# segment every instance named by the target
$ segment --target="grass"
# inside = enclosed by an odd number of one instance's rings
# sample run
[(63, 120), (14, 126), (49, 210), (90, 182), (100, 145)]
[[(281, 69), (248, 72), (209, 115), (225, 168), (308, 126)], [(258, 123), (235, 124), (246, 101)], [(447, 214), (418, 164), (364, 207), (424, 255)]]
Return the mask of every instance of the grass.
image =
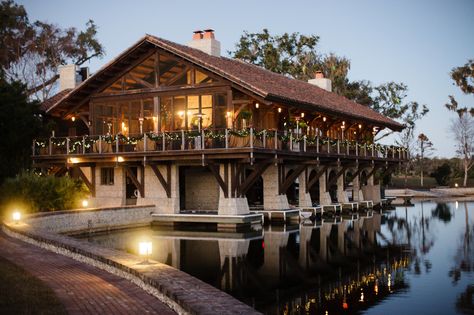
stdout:
[[(421, 187), (420, 182), (420, 176), (407, 176), (407, 188), (414, 189), (427, 189), (434, 188), (439, 186), (436, 181), (433, 177), (425, 176), (424, 179), (424, 185), (425, 186)], [(386, 188), (405, 188), (405, 176), (392, 176), (392, 183)], [(453, 188), (455, 183), (458, 183), (459, 187), (461, 187), (463, 182), (463, 178), (453, 178), (449, 180), (447, 187), (448, 186)], [(474, 178), (468, 178), (467, 187), (474, 187)]]
[(43, 283), (42, 281), (28, 273), (28, 272), (5, 259), (0, 256), (0, 314), (45, 314), (67, 314), (65, 309), (52, 290)]

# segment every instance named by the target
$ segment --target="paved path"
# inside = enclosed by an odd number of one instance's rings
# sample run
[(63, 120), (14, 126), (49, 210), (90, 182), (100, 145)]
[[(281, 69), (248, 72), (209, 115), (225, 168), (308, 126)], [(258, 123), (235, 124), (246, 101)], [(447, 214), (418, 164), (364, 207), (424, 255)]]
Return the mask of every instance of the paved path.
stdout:
[(40, 248), (9, 237), (0, 231), (0, 255), (26, 270), (44, 282), (53, 289), (59, 299), (64, 305), (69, 314), (164, 314), (176, 314), (170, 308), (135, 285), (126, 280), (96, 268), (79, 262), (72, 259)]

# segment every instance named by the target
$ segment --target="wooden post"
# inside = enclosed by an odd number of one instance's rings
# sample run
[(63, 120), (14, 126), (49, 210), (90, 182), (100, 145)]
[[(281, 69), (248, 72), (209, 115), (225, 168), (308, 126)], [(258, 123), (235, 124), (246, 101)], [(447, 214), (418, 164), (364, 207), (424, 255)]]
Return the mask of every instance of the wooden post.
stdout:
[(84, 156), (86, 152), (85, 140), (85, 136), (83, 136), (82, 139), (82, 143), (83, 151), (82, 149)]
[(49, 155), (52, 155), (52, 141), (50, 136), (49, 141)]
[(279, 149), (278, 148), (278, 132), (279, 131), (275, 130), (275, 138), (274, 136), (275, 150)]
[(253, 127), (251, 127), (250, 130), (250, 148), (253, 148), (253, 133), (254, 135), (253, 131)]
[(68, 136), (66, 139), (66, 155), (70, 154), (69, 153), (69, 148), (70, 140)]
[(100, 155), (102, 152), (102, 137), (103, 136), (99, 135), (99, 141), (98, 139), (99, 144), (99, 148), (98, 150)]
[(116, 153), (120, 152), (119, 151), (119, 140), (118, 133), (115, 138), (116, 140), (116, 145), (115, 143), (116, 147)]
[(166, 144), (165, 139), (165, 133), (163, 130), (162, 135), (162, 151), (165, 151), (165, 142)]
[(316, 152), (318, 153), (320, 152), (320, 148), (319, 148), (320, 146), (319, 139), (320, 141), (319, 136), (317, 136), (316, 139)]
[(35, 156), (35, 138), (32, 142), (32, 156)]
[(306, 152), (306, 135), (304, 135), (303, 138), (303, 151)]
[(359, 146), (359, 144), (357, 141), (355, 145), (356, 151), (356, 156), (360, 155), (359, 154), (358, 150)]
[(292, 136), (292, 132), (290, 132), (290, 151), (293, 151), (293, 142), (292, 139), (293, 141)]
[(374, 155), (375, 143), (372, 143), (372, 148), (371, 149), (372, 153), (372, 157), (374, 157)]
[(263, 130), (263, 148), (266, 148), (266, 130)]
[(144, 151), (145, 153), (147, 150), (147, 135), (145, 132), (143, 135), (144, 147), (143, 145)]
[(184, 150), (185, 148), (185, 137), (184, 130), (181, 130), (181, 135), (182, 139), (181, 143), (182, 141), (181, 146), (181, 150)]
[(228, 136), (228, 130), (226, 127), (225, 132), (225, 148), (228, 149), (228, 139), (229, 141)]
[(341, 140), (337, 139), (337, 153), (339, 156), (340, 152), (340, 141)]
[(328, 155), (330, 152), (330, 146), (331, 146), (329, 138), (328, 139)]
[(201, 131), (201, 149), (204, 150), (205, 148), (205, 140), (204, 138), (205, 134), (203, 128)]

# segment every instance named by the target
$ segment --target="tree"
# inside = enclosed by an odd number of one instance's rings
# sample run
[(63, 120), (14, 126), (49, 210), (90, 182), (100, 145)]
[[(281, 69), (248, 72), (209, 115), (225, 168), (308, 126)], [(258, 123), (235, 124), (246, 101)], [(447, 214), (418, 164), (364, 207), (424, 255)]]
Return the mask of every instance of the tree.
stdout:
[[(462, 106), (461, 107), (453, 96), (449, 94), (449, 102), (445, 106), (448, 110), (457, 113), (457, 118), (453, 119), (451, 125), (451, 131), (456, 142), (457, 152), (461, 157), (464, 171), (464, 177), (463, 186), (467, 185), (468, 172), (474, 164), (473, 149), (474, 151), (474, 107)], [(474, 60), (469, 60), (464, 66), (453, 68), (451, 72), (451, 77), (456, 85), (460, 88), (463, 93), (468, 94), (474, 94)]]
[(0, 152), (3, 152), (0, 156), (0, 184), (7, 177), (15, 176), (22, 169), (28, 168), (31, 162), (30, 158), (33, 138), (39, 133), (42, 125), (42, 118), (39, 112), (38, 103), (29, 101), (27, 95), (25, 86), (20, 82), (16, 81), (11, 83), (7, 82), (3, 79), (0, 79), (0, 98), (1, 102), (0, 109)]
[(55, 88), (55, 82), (59, 79), (58, 66), (72, 63), (79, 66), (93, 58), (104, 56), (104, 49), (97, 39), (97, 27), (92, 20), (87, 21), (85, 31), (79, 31), (73, 27), (62, 29), (55, 25), (39, 21), (29, 22), (27, 14), (23, 6), (15, 4), (12, 0), (7, 0), (0, 3), (0, 12), (2, 19), (0, 33), (5, 40), (0, 51), (1, 73), (10, 82), (19, 80), (27, 85), (28, 96), (35, 95), (37, 99), (47, 99)]
[(449, 164), (445, 162), (440, 166), (435, 169), (436, 170), (431, 173), (432, 178), (433, 176), (438, 184), (438, 185), (443, 186), (447, 185), (448, 183), (449, 178), (451, 174), (451, 168)]
[(433, 144), (425, 134), (421, 133), (418, 137), (418, 141), (420, 148), (420, 184), (423, 188), (424, 183), (423, 182), (423, 170), (424, 172), (423, 164), (425, 156), (425, 151), (433, 148)]
[[(250, 33), (245, 31), (236, 45), (235, 50), (229, 52), (232, 57), (257, 65), (269, 70), (295, 79), (306, 80), (314, 78), (316, 71), (322, 71), (332, 82), (332, 88), (334, 92), (359, 103), (370, 107), (388, 117), (399, 121), (414, 130), (415, 122), (427, 114), (428, 108), (424, 105), (420, 105), (416, 102), (404, 102), (408, 89), (404, 83), (388, 82), (375, 87), (367, 80), (355, 81), (350, 81), (347, 76), (350, 69), (350, 60), (345, 57), (341, 57), (334, 54), (323, 54), (317, 51), (320, 36), (312, 35), (306, 36), (298, 33), (275, 35), (270, 34), (267, 29), (263, 29), (261, 33)], [(393, 132), (383, 133), (379, 140)]]

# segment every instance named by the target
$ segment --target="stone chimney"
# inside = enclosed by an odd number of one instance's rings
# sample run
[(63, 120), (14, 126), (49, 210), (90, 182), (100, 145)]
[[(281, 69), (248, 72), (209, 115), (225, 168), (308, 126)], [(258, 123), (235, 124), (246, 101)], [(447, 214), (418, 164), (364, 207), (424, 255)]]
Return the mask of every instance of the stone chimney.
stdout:
[(315, 85), (327, 91), (331, 92), (332, 90), (332, 83), (330, 79), (324, 77), (324, 75), (322, 71), (317, 71), (315, 75), (315, 78), (313, 79), (308, 80), (308, 83)]
[(193, 40), (187, 44), (188, 46), (202, 51), (213, 56), (220, 57), (221, 53), (221, 49), (220, 42), (215, 39), (214, 30), (210, 29), (207, 29), (203, 31), (199, 30), (193, 32)]
[(59, 72), (59, 92), (68, 89), (72, 89), (79, 85), (83, 81), (89, 77), (89, 69), (86, 67), (80, 68), (73, 64), (68, 65), (58, 66)]

